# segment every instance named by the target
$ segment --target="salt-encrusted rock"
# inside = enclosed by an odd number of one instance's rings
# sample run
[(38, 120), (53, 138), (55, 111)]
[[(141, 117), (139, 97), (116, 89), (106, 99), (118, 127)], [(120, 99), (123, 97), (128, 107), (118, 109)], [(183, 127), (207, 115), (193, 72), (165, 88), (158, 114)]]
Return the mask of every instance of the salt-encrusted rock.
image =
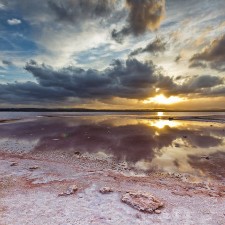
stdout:
[(35, 165), (36, 166), (29, 167), (30, 172), (31, 171), (39, 169), (39, 167)]
[(75, 185), (73, 185), (69, 187), (68, 188), (66, 191), (59, 194), (58, 195), (60, 198), (62, 196), (66, 196), (74, 194), (78, 189), (79, 188)]
[(100, 189), (99, 192), (103, 194), (107, 194), (108, 193), (113, 192), (113, 189), (109, 187), (104, 187)]
[(164, 203), (162, 202), (151, 194), (149, 193), (129, 192), (123, 195), (121, 200), (125, 203), (138, 210), (143, 212), (154, 213), (154, 212), (158, 213), (160, 211), (155, 211), (158, 209), (164, 206)]
[(161, 214), (161, 210), (155, 210), (154, 212), (157, 214)]
[(14, 167), (12, 166), (17, 166), (19, 164), (17, 162), (13, 162), (9, 165), (11, 166)]
[(201, 158), (208, 160), (210, 159), (209, 156), (201, 156)]
[(75, 155), (80, 156), (82, 154), (78, 151), (74, 152)]

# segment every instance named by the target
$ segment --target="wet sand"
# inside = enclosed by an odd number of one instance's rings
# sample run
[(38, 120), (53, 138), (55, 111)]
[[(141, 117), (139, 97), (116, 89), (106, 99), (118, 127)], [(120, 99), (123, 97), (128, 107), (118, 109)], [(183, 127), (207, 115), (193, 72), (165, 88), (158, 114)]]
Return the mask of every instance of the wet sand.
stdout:
[[(159, 119), (147, 119), (143, 117), (110, 117), (56, 117), (52, 116), (25, 119), (17, 121), (4, 121), (0, 126), (0, 225), (38, 224), (169, 224), (225, 224), (225, 176), (224, 126), (223, 122), (207, 121), (191, 121)], [(120, 197), (128, 191), (152, 194), (164, 203), (160, 214), (143, 213), (122, 202)], [(57, 196), (61, 193), (66, 191), (71, 185), (75, 185), (79, 188), (74, 194), (62, 197)], [(102, 194), (98, 191), (103, 187), (109, 187), (113, 189), (112, 193)]]

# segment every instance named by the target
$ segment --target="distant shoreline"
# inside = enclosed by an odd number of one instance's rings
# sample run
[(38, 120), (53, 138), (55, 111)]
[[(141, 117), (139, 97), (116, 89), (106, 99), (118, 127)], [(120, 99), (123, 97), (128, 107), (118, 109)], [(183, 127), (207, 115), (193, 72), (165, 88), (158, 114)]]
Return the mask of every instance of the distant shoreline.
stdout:
[(62, 108), (22, 108), (0, 108), (0, 112), (140, 112), (138, 113), (147, 112), (189, 112), (225, 112), (225, 109), (219, 109), (201, 110), (175, 110), (157, 109), (150, 109), (152, 110), (147, 109), (143, 110), (133, 109), (127, 109), (123, 110), (117, 109), (95, 109), (77, 108), (70, 108), (66, 109)]

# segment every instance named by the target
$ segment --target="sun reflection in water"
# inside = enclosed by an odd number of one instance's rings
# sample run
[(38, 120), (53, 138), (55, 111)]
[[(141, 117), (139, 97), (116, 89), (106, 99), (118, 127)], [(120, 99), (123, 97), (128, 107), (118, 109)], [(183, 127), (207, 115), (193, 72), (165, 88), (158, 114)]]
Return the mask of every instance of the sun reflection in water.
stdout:
[(161, 120), (148, 121), (148, 125), (151, 126), (156, 127), (160, 129), (162, 129), (166, 126), (173, 127), (177, 127), (181, 125), (181, 123), (177, 121), (163, 120), (159, 119)]
[(156, 114), (160, 117), (161, 117), (165, 114), (163, 112), (159, 112)]

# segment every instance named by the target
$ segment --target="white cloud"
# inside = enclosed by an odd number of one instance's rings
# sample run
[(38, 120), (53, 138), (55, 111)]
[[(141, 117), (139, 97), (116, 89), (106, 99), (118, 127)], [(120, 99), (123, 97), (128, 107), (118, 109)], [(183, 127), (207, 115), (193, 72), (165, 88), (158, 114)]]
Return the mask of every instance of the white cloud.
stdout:
[(12, 19), (8, 19), (7, 22), (9, 25), (16, 25), (21, 24), (21, 20), (14, 18)]

